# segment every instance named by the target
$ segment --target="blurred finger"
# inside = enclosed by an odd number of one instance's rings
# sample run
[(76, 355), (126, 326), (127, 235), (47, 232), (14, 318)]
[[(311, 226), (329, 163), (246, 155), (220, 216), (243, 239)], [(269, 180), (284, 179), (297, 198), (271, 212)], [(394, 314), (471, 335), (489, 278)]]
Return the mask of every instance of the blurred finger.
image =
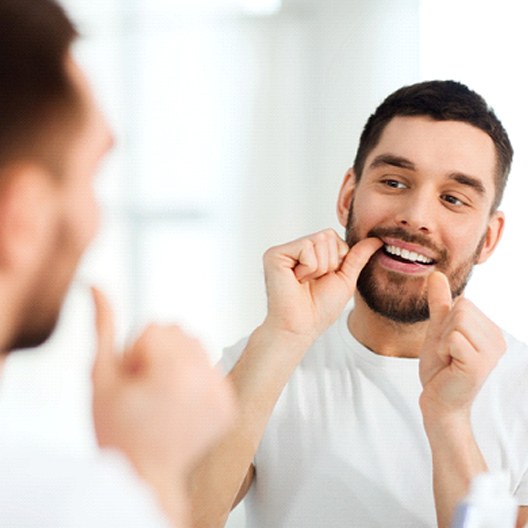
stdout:
[(112, 310), (108, 301), (101, 291), (92, 286), (92, 294), (95, 310), (95, 322), (97, 338), (97, 346), (93, 369), (94, 376), (99, 374), (104, 375), (110, 368), (113, 369), (115, 364), (114, 349), (114, 323)]

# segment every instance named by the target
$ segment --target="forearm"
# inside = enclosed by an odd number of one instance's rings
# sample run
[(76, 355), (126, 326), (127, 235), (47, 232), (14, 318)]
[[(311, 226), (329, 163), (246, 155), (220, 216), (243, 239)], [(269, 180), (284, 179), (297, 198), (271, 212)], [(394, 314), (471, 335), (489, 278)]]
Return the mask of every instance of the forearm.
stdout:
[(160, 509), (165, 515), (171, 526), (175, 528), (189, 528), (191, 525), (191, 520), (188, 493), (186, 487), (186, 478), (189, 471), (182, 469), (176, 474), (167, 467), (154, 467), (141, 459), (131, 461), (138, 475), (149, 487), (153, 493)]
[(436, 413), (430, 413), (424, 412), (424, 424), (431, 448), (433, 469), (433, 485), (437, 518), (439, 528), (450, 528), (456, 506), (468, 493), (471, 481), (477, 474), (487, 471), (487, 466), (474, 437), (470, 421), (469, 412), (456, 415), (442, 416)]
[(156, 490), (160, 506), (165, 513), (171, 524), (175, 528), (190, 528), (191, 524), (191, 517), (190, 513), (189, 500), (185, 485), (180, 484), (176, 486), (172, 485), (166, 486), (157, 486)]
[(224, 525), (250, 467), (274, 407), (291, 374), (303, 356), (310, 343), (293, 335), (276, 332), (265, 323), (253, 333), (240, 359), (229, 375), (234, 388), (239, 405), (239, 411), (234, 428), (222, 442), (207, 455), (193, 473), (191, 480), (191, 494), (193, 526), (203, 528), (210, 528)]

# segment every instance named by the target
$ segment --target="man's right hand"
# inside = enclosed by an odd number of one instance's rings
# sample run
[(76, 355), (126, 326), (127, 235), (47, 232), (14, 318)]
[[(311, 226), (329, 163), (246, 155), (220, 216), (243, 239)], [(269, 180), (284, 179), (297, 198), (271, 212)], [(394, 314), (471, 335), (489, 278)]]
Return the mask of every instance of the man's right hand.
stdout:
[(192, 481), (192, 498), (194, 509), (194, 526), (204, 528), (223, 526), (231, 509), (247, 493), (255, 474), (253, 464), (256, 451), (274, 407), (292, 373), (314, 340), (336, 320), (355, 291), (356, 282), (360, 272), (373, 254), (383, 243), (377, 239), (362, 240), (351, 249), (332, 229), (321, 232), (268, 250), (263, 257), (268, 298), (268, 313), (266, 319), (251, 335), (244, 350), (228, 376), (237, 394), (240, 410), (235, 427), (224, 442), (207, 457), (194, 473)]
[(109, 305), (102, 294), (94, 290), (98, 339), (98, 349), (93, 368), (93, 413), (97, 439), (100, 446), (118, 449), (128, 457), (138, 473), (156, 492), (164, 509), (177, 526), (185, 525), (184, 513), (175, 511), (178, 493), (182, 496), (181, 509), (186, 509), (185, 486), (191, 469), (210, 447), (225, 434), (233, 422), (234, 396), (228, 382), (213, 368), (200, 344), (176, 326), (150, 325), (122, 355), (115, 352), (112, 315)]
[(270, 249), (264, 254), (264, 262), (268, 303), (268, 313), (264, 326), (272, 328), (276, 332), (284, 332), (311, 342), (335, 321), (355, 292), (357, 279), (361, 271), (371, 257), (383, 244), (379, 239), (371, 238), (360, 241), (351, 248), (331, 228)]

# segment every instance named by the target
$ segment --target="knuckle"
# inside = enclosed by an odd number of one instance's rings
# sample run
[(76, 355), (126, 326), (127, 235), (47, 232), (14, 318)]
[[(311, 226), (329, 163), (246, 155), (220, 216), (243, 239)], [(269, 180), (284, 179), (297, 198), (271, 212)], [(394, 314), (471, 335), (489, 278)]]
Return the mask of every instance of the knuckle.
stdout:
[(467, 314), (465, 310), (461, 309), (461, 307), (456, 307), (453, 312), (452, 314), (452, 318), (453, 324), (455, 328), (462, 327), (463, 327), (465, 322), (467, 318)]
[(446, 342), (447, 346), (451, 346), (457, 348), (459, 345), (459, 336), (458, 332), (454, 331), (448, 334), (446, 338)]
[(327, 228), (323, 230), (322, 233), (324, 233), (325, 237), (332, 239), (336, 238), (337, 236), (337, 235), (336, 231), (332, 228)]
[(313, 250), (314, 246), (318, 244), (321, 240), (319, 236), (319, 234), (316, 234), (311, 237), (307, 238), (304, 238), (300, 241), (301, 245), (301, 251), (307, 252)]
[(264, 253), (262, 258), (264, 263), (265, 264), (269, 262), (274, 256), (277, 250), (276, 246), (271, 248), (267, 249)]
[(460, 313), (464, 314), (470, 311), (474, 305), (468, 299), (464, 298), (460, 298), (456, 303), (453, 308), (454, 313)]

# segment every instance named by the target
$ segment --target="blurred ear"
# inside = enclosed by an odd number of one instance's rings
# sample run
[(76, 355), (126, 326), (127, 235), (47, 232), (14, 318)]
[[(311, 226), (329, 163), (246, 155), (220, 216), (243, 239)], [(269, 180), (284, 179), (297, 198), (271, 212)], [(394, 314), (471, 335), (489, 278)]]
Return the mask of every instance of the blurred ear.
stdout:
[(340, 224), (344, 227), (346, 227), (349, 215), (350, 208), (356, 184), (356, 178), (354, 170), (350, 167), (345, 175), (339, 192), (337, 204), (337, 214)]
[(485, 262), (493, 253), (501, 238), (504, 229), (505, 219), (505, 214), (501, 211), (497, 211), (491, 215), (486, 232), (483, 246), (477, 261), (478, 264)]
[(55, 214), (55, 194), (58, 188), (52, 184), (52, 177), (44, 170), (33, 164), (21, 164), (0, 169), (0, 266), (19, 269), (28, 265), (39, 256), (52, 232), (50, 223)]

